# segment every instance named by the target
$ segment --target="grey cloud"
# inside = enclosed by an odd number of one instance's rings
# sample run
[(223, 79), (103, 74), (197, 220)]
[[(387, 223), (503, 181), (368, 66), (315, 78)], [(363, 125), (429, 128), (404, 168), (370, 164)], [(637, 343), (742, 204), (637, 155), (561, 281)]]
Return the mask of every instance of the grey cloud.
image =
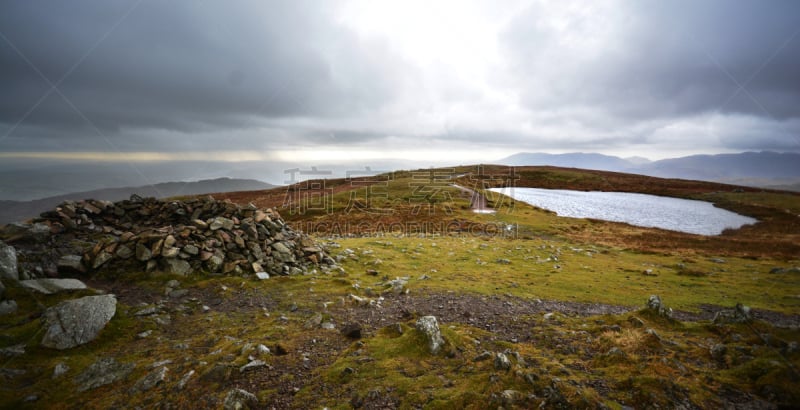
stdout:
[[(589, 55), (572, 53), (558, 42), (558, 34), (545, 28), (538, 20), (545, 13), (537, 4), (516, 18), (505, 33), (508, 54), (517, 79), (523, 83), (522, 101), (534, 109), (566, 105), (588, 106), (626, 121), (647, 118), (690, 115), (712, 111), (787, 119), (800, 116), (800, 49), (800, 3), (789, 2), (665, 1), (628, 2), (614, 11), (605, 28), (611, 27), (611, 34)], [(605, 35), (580, 29), (591, 29), (594, 15), (576, 23), (572, 29), (584, 36)], [(746, 87), (737, 93), (738, 83)]]
[[(114, 133), (126, 128), (196, 131), (212, 128), (225, 129), (252, 126), (253, 118), (310, 117), (330, 117), (378, 107), (392, 99), (393, 88), (386, 81), (385, 73), (393, 71), (399, 63), (358, 41), (354, 34), (326, 19), (326, 4), (314, 2), (238, 2), (233, 5), (215, 2), (154, 2), (108, 1), (104, 2), (5, 2), (0, 8), (0, 26), (5, 37), (54, 83), (67, 74), (59, 89), (67, 99), (104, 133)], [(0, 98), (0, 122), (14, 124), (50, 87), (6, 42), (0, 40), (0, 73), (5, 91)], [(25, 124), (81, 128), (85, 134), (87, 121), (76, 113), (57, 93), (53, 93), (26, 118)], [(84, 61), (79, 59), (91, 49)], [(90, 48), (102, 38), (96, 49)], [(73, 72), (67, 71), (78, 62)]]

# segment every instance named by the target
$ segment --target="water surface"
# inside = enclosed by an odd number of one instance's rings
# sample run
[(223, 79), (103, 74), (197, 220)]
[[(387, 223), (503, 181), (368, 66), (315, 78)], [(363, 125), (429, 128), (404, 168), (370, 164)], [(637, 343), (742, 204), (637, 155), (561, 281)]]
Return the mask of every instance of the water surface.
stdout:
[(622, 222), (644, 227), (652, 227), (703, 235), (717, 235), (727, 228), (738, 228), (744, 225), (756, 223), (756, 219), (715, 207), (709, 202), (633, 193), (542, 189), (536, 188), (495, 188), (491, 190), (529, 204), (555, 212), (560, 216), (580, 218), (590, 218), (618, 222)]

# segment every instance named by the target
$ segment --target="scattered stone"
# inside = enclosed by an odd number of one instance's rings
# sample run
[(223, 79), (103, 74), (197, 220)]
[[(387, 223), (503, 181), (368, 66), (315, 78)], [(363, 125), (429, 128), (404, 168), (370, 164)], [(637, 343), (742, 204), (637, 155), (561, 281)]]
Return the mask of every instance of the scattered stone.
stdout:
[(488, 351), (485, 351), (475, 357), (473, 359), (474, 362), (478, 362), (487, 360), (492, 357), (492, 353)]
[(223, 407), (226, 410), (233, 410), (248, 409), (257, 405), (258, 405), (258, 398), (253, 394), (247, 391), (238, 388), (229, 391), (224, 400)]
[(178, 289), (169, 292), (168, 297), (176, 299), (181, 298), (186, 296), (190, 293), (188, 289)]
[(742, 323), (750, 322), (752, 318), (749, 307), (739, 303), (732, 309), (726, 309), (717, 311), (713, 319), (713, 324), (719, 324)]
[(512, 363), (504, 353), (496, 353), (494, 360), (494, 368), (498, 370), (510, 370)]
[(149, 373), (137, 381), (133, 388), (133, 391), (143, 392), (147, 391), (151, 389), (160, 383), (164, 382), (168, 368), (165, 366), (161, 366), (154, 370)]
[(256, 346), (256, 352), (260, 355), (267, 355), (270, 353), (270, 349), (266, 346), (262, 344), (260, 344)]
[(361, 324), (355, 322), (351, 322), (344, 325), (341, 330), (341, 333), (345, 336), (352, 339), (360, 339), (362, 336), (362, 328)]
[(511, 261), (508, 259), (504, 258), (500, 258), (496, 260), (496, 263), (500, 264), (504, 264), (506, 265), (511, 264)]
[(525, 399), (525, 395), (518, 391), (509, 389), (493, 395), (492, 399), (496, 402), (502, 406), (512, 407), (521, 402)]
[(137, 243), (135, 252), (136, 258), (140, 261), (145, 262), (150, 260), (153, 256), (152, 251), (147, 246), (140, 242), (141, 243)]
[(65, 363), (61, 362), (60, 362), (55, 365), (52, 376), (53, 380), (54, 379), (58, 378), (68, 372), (70, 368)]
[(0, 356), (11, 357), (21, 356), (25, 354), (25, 344), (18, 344), (16, 345), (10, 346), (6, 348), (0, 348)]
[(335, 328), (335, 323), (328, 321), (324, 322), (319, 326), (323, 329), (328, 330), (334, 330)]
[(428, 345), (428, 349), (431, 354), (437, 354), (441, 349), (445, 342), (441, 334), (436, 317), (432, 316), (423, 316), (417, 320), (416, 327), (425, 337)]
[(405, 287), (408, 281), (408, 278), (396, 278), (396, 279), (389, 281), (384, 284), (390, 291), (397, 295), (399, 295), (408, 291)]
[(57, 293), (64, 291), (87, 289), (86, 285), (80, 280), (68, 278), (43, 278), (39, 279), (32, 279), (20, 281), (20, 284), (25, 288), (47, 295)]
[(145, 308), (144, 308), (134, 313), (134, 316), (149, 316), (155, 314), (159, 312), (159, 308), (155, 306), (150, 306)]
[(141, 339), (149, 337), (152, 333), (154, 331), (150, 330), (148, 330), (137, 334), (137, 338)]
[(183, 390), (189, 381), (193, 376), (196, 372), (194, 370), (190, 370), (180, 379), (175, 388), (178, 390)]
[(260, 280), (265, 280), (270, 278), (270, 275), (267, 273), (262, 271), (260, 272), (256, 272), (256, 277)]
[(800, 267), (783, 268), (777, 267), (772, 269), (768, 272), (771, 274), (777, 274), (796, 273), (800, 273)]
[(7, 279), (15, 281), (19, 280), (16, 249), (0, 240), (0, 279)]
[(714, 263), (723, 264), (728, 262), (724, 259), (720, 258), (711, 258), (708, 260)]
[(636, 328), (640, 328), (645, 326), (645, 324), (640, 318), (633, 316), (628, 317), (628, 321), (631, 325), (632, 326)]
[(554, 312), (544, 313), (543, 318), (545, 320), (549, 320), (553, 319), (555, 314), (553, 313)]
[(57, 269), (59, 273), (85, 273), (86, 269), (82, 262), (82, 257), (79, 255), (64, 255), (58, 259), (57, 264)]
[(0, 316), (8, 315), (16, 313), (18, 309), (17, 303), (13, 300), (5, 300), (0, 302)]
[(82, 392), (119, 381), (125, 379), (132, 372), (135, 367), (135, 363), (120, 363), (112, 358), (102, 358), (91, 365), (74, 379), (75, 383), (78, 384), (78, 392)]
[(239, 369), (240, 373), (242, 373), (260, 368), (265, 367), (266, 367), (266, 362), (262, 360), (253, 360), (243, 366)]
[(45, 319), (45, 334), (41, 344), (46, 347), (62, 350), (78, 346), (93, 341), (114, 315), (116, 311), (116, 298), (112, 295), (102, 295), (98, 296), (89, 296), (73, 300), (64, 301), (54, 307), (48, 308), (43, 315)]
[(724, 361), (725, 355), (727, 352), (727, 346), (723, 344), (715, 344), (710, 348), (710, 352), (711, 356), (714, 360), (720, 361)]
[(304, 328), (307, 329), (313, 329), (319, 327), (322, 322), (323, 318), (322, 314), (320, 313), (316, 313), (304, 323)]

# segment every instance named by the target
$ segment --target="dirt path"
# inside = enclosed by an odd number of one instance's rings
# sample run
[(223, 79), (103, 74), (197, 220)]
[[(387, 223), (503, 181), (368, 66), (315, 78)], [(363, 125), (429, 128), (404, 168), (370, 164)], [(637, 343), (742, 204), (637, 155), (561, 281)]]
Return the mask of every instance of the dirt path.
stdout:
[(482, 194), (472, 189), (468, 188), (455, 184), (450, 185), (471, 196), (470, 205), (471, 209), (475, 212), (482, 213), (491, 213), (495, 211), (488, 207), (486, 197)]

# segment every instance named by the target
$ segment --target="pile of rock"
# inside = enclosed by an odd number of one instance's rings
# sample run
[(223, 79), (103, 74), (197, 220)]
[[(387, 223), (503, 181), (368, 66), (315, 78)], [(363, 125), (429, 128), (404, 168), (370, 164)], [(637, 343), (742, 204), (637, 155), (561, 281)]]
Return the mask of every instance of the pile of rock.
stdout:
[(6, 237), (12, 227), (28, 237), (47, 231), (57, 240), (57, 274), (94, 271), (136, 265), (148, 271), (158, 270), (169, 273), (183, 275), (198, 271), (238, 275), (253, 272), (266, 279), (270, 274), (286, 275), (303, 273), (316, 266), (326, 267), (334, 263), (310, 237), (294, 231), (286, 225), (277, 212), (271, 209), (259, 209), (253, 205), (243, 206), (209, 197), (177, 201), (167, 201), (134, 196), (127, 200), (115, 202), (91, 200), (63, 203), (54, 210), (42, 214), (29, 225), (16, 225), (6, 229)]

